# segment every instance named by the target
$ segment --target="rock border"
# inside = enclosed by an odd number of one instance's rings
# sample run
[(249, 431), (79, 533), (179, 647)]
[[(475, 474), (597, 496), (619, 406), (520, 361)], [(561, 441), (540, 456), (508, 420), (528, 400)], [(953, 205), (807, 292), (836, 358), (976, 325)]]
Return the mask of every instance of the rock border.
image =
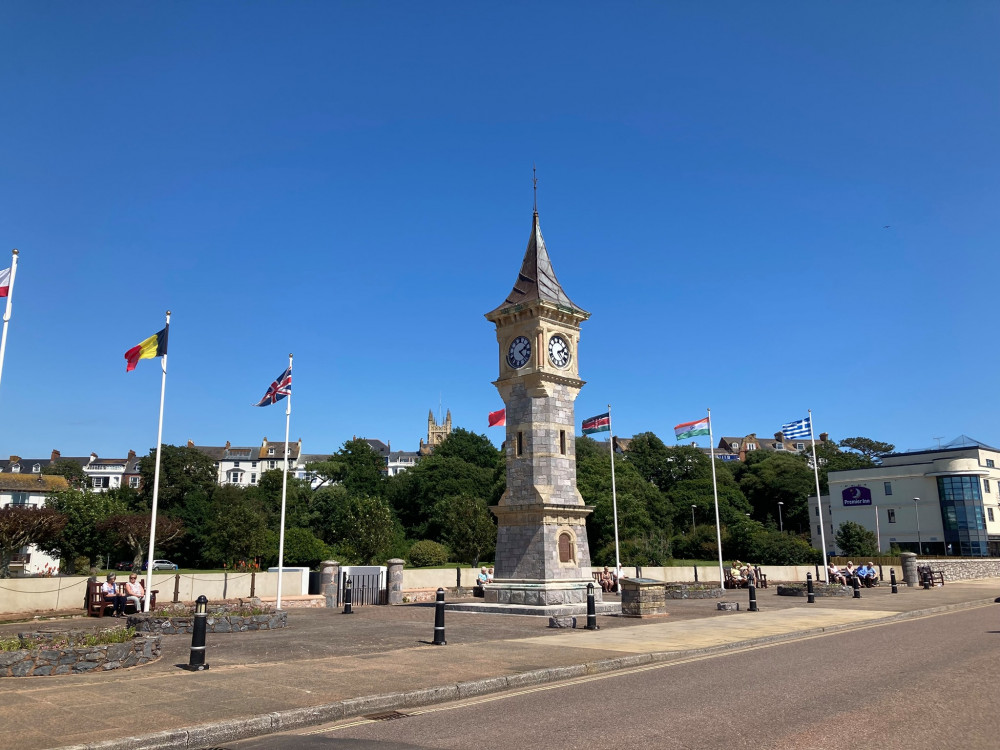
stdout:
[(669, 599), (701, 599), (722, 598), (724, 594), (723, 588), (708, 584), (669, 583), (665, 585), (665, 596)]
[[(283, 610), (275, 613), (248, 616), (234, 615), (208, 614), (206, 618), (206, 633), (226, 633), (249, 632), (282, 628), (287, 627), (287, 612)], [(180, 616), (158, 616), (154, 614), (129, 615), (127, 625), (135, 628), (138, 633), (155, 633), (161, 635), (188, 634), (193, 632), (195, 618), (193, 614)]]
[[(835, 584), (827, 584), (818, 582), (814, 584), (814, 595), (817, 597), (848, 597), (853, 596), (853, 591), (852, 587)], [(807, 597), (807, 584), (801, 583), (794, 584), (779, 584), (777, 587), (777, 596), (788, 596)]]
[[(18, 677), (78, 674), (96, 671), (106, 671), (142, 665), (160, 657), (161, 636), (138, 635), (130, 641), (92, 646), (26, 649), (11, 651), (0, 651), (0, 677)], [(30, 633), (18, 635), (36, 640), (49, 640), (65, 634), (49, 633)]]

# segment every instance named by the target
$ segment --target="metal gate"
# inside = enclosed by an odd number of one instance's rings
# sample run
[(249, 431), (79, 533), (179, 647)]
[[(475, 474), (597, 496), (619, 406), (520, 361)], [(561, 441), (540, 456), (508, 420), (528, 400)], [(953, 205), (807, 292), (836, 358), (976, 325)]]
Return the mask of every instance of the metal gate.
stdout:
[(369, 604), (388, 605), (387, 577), (385, 568), (376, 566), (353, 566), (342, 569), (337, 595), (337, 606), (344, 604), (344, 595), (348, 579), (351, 583), (352, 595), (352, 606)]

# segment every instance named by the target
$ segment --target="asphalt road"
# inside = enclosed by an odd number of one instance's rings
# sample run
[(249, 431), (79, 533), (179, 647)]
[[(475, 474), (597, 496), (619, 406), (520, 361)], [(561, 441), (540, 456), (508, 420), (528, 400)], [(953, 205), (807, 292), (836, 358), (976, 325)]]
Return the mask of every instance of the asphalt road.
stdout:
[(994, 750), (1000, 746), (1000, 718), (996, 695), (1000, 678), (1000, 614), (995, 607), (987, 607), (760, 647), (724, 655), (695, 658), (409, 711), (399, 718), (375, 720), (358, 719), (225, 745), (228, 750), (295, 749), (409, 750), (437, 748), (484, 750), (518, 747), (546, 748), (657, 748), (693, 750), (727, 748), (838, 750), (869, 748), (911, 750), (956, 748)]

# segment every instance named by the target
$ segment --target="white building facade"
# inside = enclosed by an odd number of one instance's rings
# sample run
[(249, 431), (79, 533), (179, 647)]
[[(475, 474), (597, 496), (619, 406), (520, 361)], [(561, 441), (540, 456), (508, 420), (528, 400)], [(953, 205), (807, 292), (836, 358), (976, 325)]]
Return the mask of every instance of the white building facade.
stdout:
[(859, 470), (829, 472), (830, 495), (822, 498), (822, 516), (813, 496), (809, 499), (812, 545), (819, 550), (821, 517), (828, 523), (824, 530), (828, 554), (837, 554), (836, 532), (845, 520), (858, 523), (877, 535), (880, 550), (888, 551), (893, 544), (902, 550), (933, 556), (1000, 557), (1000, 450), (963, 436), (939, 448), (892, 454), (882, 458), (880, 466)]

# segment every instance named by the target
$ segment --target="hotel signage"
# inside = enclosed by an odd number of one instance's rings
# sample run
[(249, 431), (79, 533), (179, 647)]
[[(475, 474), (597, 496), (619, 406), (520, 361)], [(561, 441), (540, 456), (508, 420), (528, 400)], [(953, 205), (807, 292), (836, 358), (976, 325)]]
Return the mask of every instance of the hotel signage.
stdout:
[(846, 507), (855, 506), (869, 506), (873, 503), (870, 489), (862, 486), (853, 486), (844, 489), (842, 492), (843, 505)]

